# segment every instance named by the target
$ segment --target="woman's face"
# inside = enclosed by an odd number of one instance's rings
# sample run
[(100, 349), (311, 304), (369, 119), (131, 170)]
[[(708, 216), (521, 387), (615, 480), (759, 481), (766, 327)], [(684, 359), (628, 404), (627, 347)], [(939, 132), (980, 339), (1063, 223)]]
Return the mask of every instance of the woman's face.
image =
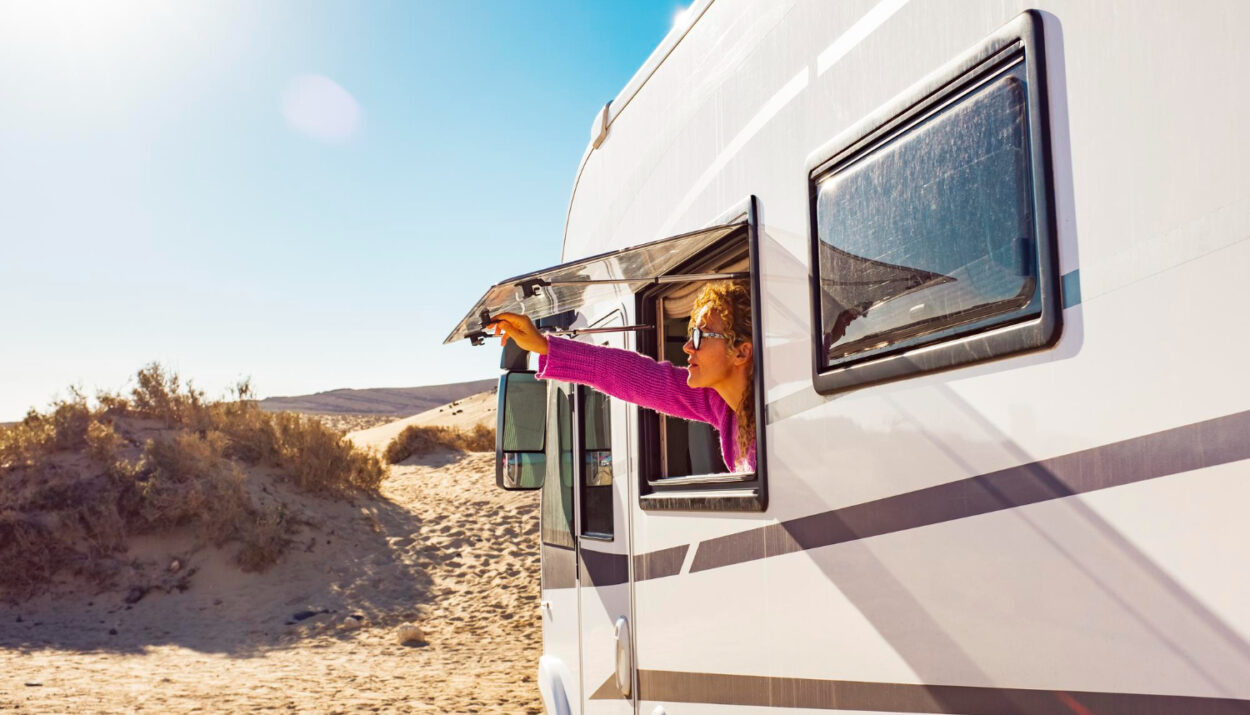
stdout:
[[(740, 347), (730, 352), (727, 339), (704, 335), (698, 350), (694, 348), (691, 340), (687, 341), (682, 349), (688, 355), (688, 386), (693, 387), (716, 387), (736, 378), (736, 374), (743, 373), (735, 368), (749, 361), (749, 349), (744, 360), (740, 354)], [(697, 327), (704, 332), (726, 334), (725, 325), (720, 315), (709, 306), (705, 306), (691, 317), (691, 328)]]

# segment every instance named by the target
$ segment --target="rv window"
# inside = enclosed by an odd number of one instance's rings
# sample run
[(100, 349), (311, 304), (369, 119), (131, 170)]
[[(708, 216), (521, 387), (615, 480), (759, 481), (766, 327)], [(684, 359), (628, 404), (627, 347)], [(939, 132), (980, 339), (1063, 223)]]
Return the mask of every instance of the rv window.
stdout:
[[(710, 424), (661, 415), (658, 419), (660, 423), (661, 447), (660, 476), (665, 478), (691, 475), (724, 473), (728, 471), (721, 455), (717, 433)], [(667, 298), (657, 298), (657, 310), (664, 340), (660, 359), (681, 366), (687, 365), (687, 356), (682, 349), (688, 338), (688, 330), (692, 302), (703, 284), (694, 283), (684, 286)]]
[(572, 387), (564, 383), (558, 383), (551, 391), (555, 404), (555, 410), (549, 408), (548, 415), (554, 415), (555, 425), (549, 425), (549, 429), (557, 434), (557, 440), (548, 440), (548, 452), (546, 462), (549, 470), (542, 489), (541, 502), (541, 538), (544, 543), (571, 548), (575, 546), (572, 534), (573, 514), (573, 458), (572, 427), (570, 398)]
[[(1049, 233), (1038, 188), (1036, 145), (1032, 140), (1030, 92), (1033, 80), (1022, 49), (993, 69), (967, 79), (960, 90), (890, 124), (887, 132), (869, 135), (812, 175), (815, 354), (816, 386), (822, 393), (1037, 347), (1054, 337), (1048, 330), (1032, 330), (1006, 341), (996, 335), (982, 349), (970, 348), (965, 338), (1008, 326), (1038, 326), (1047, 301), (1043, 285), (1052, 273)], [(932, 347), (948, 343), (946, 352)]]
[[(767, 505), (765, 459), (767, 451), (763, 447), (763, 419), (756, 419), (756, 466), (754, 471), (731, 472), (722, 459), (719, 433), (709, 424), (664, 416), (649, 410), (639, 410), (639, 466), (642, 479), (639, 494), (640, 505), (647, 510), (714, 511), (763, 511)], [(661, 285), (638, 295), (640, 322), (655, 328), (639, 334), (639, 349), (644, 353), (679, 366), (687, 366), (686, 344), (690, 319), (696, 299), (708, 282), (696, 278)], [(736, 273), (746, 275), (752, 295), (752, 341), (758, 346), (762, 334), (759, 315), (759, 292), (754, 199), (751, 200), (747, 227), (697, 255), (693, 256), (674, 274)], [(754, 350), (754, 406), (758, 414), (762, 409), (763, 382), (762, 350)]]
[(614, 534), (613, 511), (613, 485), (610, 412), (610, 397), (590, 388), (583, 387), (580, 425), (582, 437), (581, 529), (582, 533), (603, 537), (610, 537)]

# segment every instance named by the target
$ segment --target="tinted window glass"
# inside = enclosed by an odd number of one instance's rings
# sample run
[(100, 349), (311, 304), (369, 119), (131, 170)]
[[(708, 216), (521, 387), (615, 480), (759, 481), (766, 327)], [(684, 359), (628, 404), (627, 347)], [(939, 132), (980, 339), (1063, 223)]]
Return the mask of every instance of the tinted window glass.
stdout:
[(931, 114), (907, 130), (816, 179), (816, 219), (820, 328), (818, 355), (824, 368), (1031, 316), (1040, 313), (1029, 149), (1026, 77), (1022, 63)]
[(573, 514), (573, 461), (571, 413), (569, 401), (570, 388), (565, 384), (552, 391), (556, 402), (555, 417), (555, 431), (557, 435), (554, 446), (556, 455), (548, 454), (549, 472), (542, 488), (541, 529), (543, 542), (572, 548), (575, 544), (572, 536)]
[(613, 535), (613, 487), (610, 414), (610, 400), (606, 395), (589, 388), (583, 388), (582, 432), (583, 438), (582, 532), (604, 535)]

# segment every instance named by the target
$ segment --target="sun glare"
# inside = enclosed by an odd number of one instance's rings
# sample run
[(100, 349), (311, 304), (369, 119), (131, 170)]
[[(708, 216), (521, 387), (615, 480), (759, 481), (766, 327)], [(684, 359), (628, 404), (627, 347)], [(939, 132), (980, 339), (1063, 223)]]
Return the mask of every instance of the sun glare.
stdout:
[(138, 30), (169, 13), (170, 5), (144, 0), (111, 0), (107, 2), (94, 2), (87, 0), (42, 0), (38, 2), (5, 2), (0, 10), (2, 18), (0, 33), (6, 40), (29, 45), (38, 44), (61, 53), (88, 55), (111, 46), (122, 44)]

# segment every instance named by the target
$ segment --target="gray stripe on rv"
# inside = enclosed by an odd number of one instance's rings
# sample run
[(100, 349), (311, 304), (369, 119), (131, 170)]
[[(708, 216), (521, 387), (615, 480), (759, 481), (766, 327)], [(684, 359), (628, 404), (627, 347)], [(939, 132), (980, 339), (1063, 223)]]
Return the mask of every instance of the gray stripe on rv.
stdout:
[[(1250, 701), (1239, 699), (1130, 693), (1054, 690), (831, 680), (708, 673), (638, 670), (639, 700), (783, 708), (901, 712), (906, 713), (959, 713), (963, 715), (1001, 715), (1024, 712), (1033, 715), (1072, 715), (1076, 713), (1097, 713), (1101, 715), (1250, 715)], [(592, 700), (622, 699), (612, 677), (591, 695)]]
[(944, 484), (761, 527), (700, 542), (690, 570), (696, 572), (916, 528), (1228, 463), (1250, 458), (1250, 410)]

